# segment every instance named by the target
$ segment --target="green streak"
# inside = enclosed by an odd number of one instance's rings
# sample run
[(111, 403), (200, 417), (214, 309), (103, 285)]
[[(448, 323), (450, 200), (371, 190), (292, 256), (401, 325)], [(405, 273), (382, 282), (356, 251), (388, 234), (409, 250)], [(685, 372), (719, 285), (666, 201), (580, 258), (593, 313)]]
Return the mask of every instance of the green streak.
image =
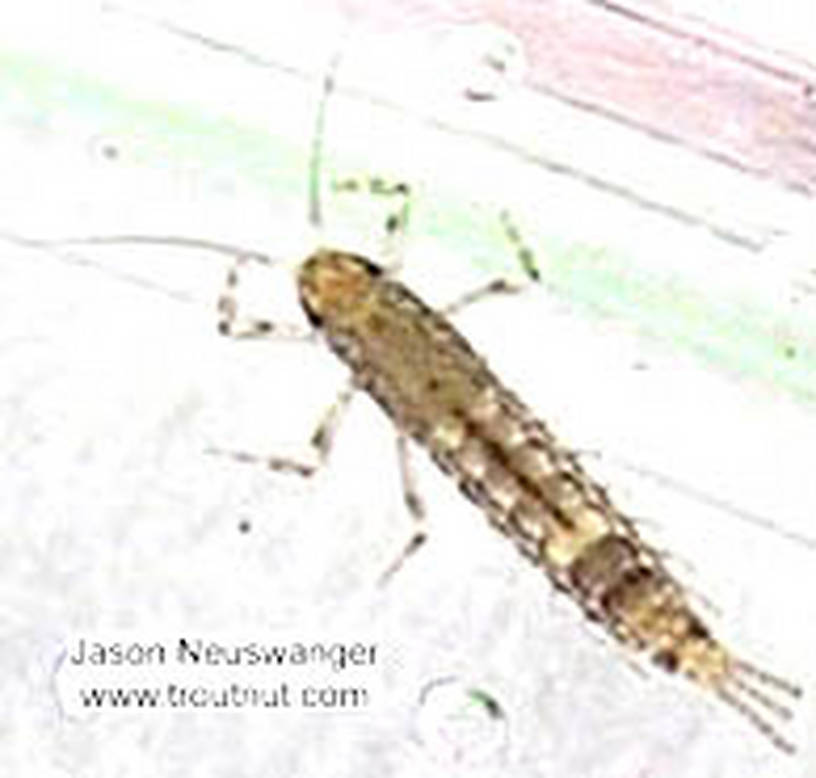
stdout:
[[(791, 308), (781, 312), (762, 301), (731, 296), (724, 300), (686, 276), (671, 276), (660, 270), (660, 257), (623, 255), (604, 247), (578, 241), (565, 241), (554, 229), (547, 233), (527, 224), (521, 226), (538, 258), (543, 282), (551, 291), (594, 316), (622, 318), (641, 331), (722, 370), (758, 379), (801, 401), (813, 402), (816, 373), (816, 340), (813, 316)], [(0, 50), (0, 119), (33, 127), (43, 123), (60, 133), (64, 127), (75, 133), (78, 125), (87, 129), (86, 137), (104, 137), (127, 149), (129, 162), (152, 167), (183, 166), (208, 174), (225, 173), (245, 186), (259, 188), (274, 210), (276, 204), (302, 198), (307, 187), (309, 143), (301, 138), (284, 137), (274, 126), (253, 127), (226, 114), (210, 112), (195, 104), (134, 99), (125, 88), (105, 82), (103, 77), (74, 71), (27, 54)], [(446, 250), (491, 272), (514, 270), (512, 250), (500, 228), (498, 214), (482, 212), (446, 186), (442, 170), (431, 198), (413, 204), (411, 229), (438, 240)], [(364, 170), (365, 161), (349, 159), (340, 142), (327, 143), (333, 170), (349, 173)]]
[(64, 125), (76, 132), (77, 124), (88, 126), (88, 137), (110, 138), (113, 144), (127, 149), (128, 161), (135, 164), (165, 168), (169, 165), (201, 169), (203, 165), (215, 170), (229, 170), (231, 177), (247, 185), (261, 188), (274, 197), (291, 197), (291, 191), (303, 191), (304, 159), (303, 144), (275, 133), (275, 126), (259, 128), (243, 124), (229, 115), (206, 112), (199, 106), (182, 102), (162, 102), (133, 98), (117, 86), (83, 73), (45, 63), (29, 55), (0, 50), (0, 115), (30, 123), (49, 122), (58, 130)]

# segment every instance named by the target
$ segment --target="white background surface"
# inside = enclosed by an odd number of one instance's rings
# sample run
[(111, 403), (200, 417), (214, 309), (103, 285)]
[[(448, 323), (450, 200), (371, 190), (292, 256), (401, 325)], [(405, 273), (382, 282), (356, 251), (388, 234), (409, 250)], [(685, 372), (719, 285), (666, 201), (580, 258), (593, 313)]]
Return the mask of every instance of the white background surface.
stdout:
[[(416, 706), (423, 685), (454, 674), (489, 690), (507, 716), (507, 746), (461, 771), (473, 775), (687, 776), (806, 775), (814, 763), (812, 694), (806, 697), (791, 731), (802, 751), (793, 759), (778, 754), (739, 718), (685, 684), (633, 673), (618, 647), (594, 634), (567, 603), (418, 454), (418, 480), (430, 512), (431, 542), (384, 590), (374, 583), (408, 535), (388, 422), (367, 398), (357, 398), (342, 428), (330, 469), (309, 485), (205, 455), (207, 446), (296, 455), (345, 374), (329, 354), (305, 346), (227, 342), (215, 335), (213, 306), (225, 265), (219, 258), (166, 248), (73, 249), (59, 256), (4, 244), (0, 260), (0, 362), (2, 609), (0, 759), (11, 775), (68, 776), (455, 775), (416, 735)], [(497, 370), (573, 447), (586, 452), (588, 466), (632, 515), (650, 519), (643, 532), (660, 548), (692, 563), (678, 573), (721, 610), (709, 618), (741, 653), (810, 687), (814, 643), (814, 547), (782, 535), (814, 536), (813, 415), (762, 388), (709, 372), (637, 338), (616, 322), (581, 320), (569, 306), (538, 291), (520, 299), (493, 301), (462, 315), (460, 324)], [(225, 711), (65, 714), (55, 691), (55, 668), (67, 643), (78, 634), (129, 630), (137, 639), (157, 633), (250, 634), (261, 640), (313, 629), (315, 623), (380, 641), (382, 697), (369, 712), (330, 715)], [(35, 140), (12, 133), (4, 140), (3, 227), (31, 234), (110, 234), (126, 229), (154, 234), (210, 234), (279, 252), (298, 244), (302, 204), (293, 197), (292, 216), (276, 220), (259, 201), (240, 199), (176, 175), (102, 164), (87, 148), (45, 133)], [(433, 303), (484, 279), (442, 254), (408, 275)], [(774, 523), (772, 530), (758, 528), (743, 516), (615, 466), (616, 457), (635, 463)], [(145, 82), (163, 84), (162, 41), (141, 60)], [(281, 277), (257, 277), (251, 296), (282, 289)], [(439, 249), (419, 236), (409, 250), (425, 258)], [(295, 314), (294, 304), (270, 292), (281, 318)], [(127, 272), (156, 285), (151, 289), (115, 275)], [(139, 47), (156, 34), (137, 28)]]

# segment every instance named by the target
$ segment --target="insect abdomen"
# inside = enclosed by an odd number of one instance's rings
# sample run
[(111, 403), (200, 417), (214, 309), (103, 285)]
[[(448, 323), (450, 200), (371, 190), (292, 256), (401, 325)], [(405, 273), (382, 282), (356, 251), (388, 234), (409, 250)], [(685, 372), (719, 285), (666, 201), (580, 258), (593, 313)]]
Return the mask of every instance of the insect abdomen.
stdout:
[(570, 566), (568, 576), (575, 595), (589, 615), (606, 623), (619, 638), (637, 648), (646, 649), (657, 663), (669, 670), (693, 670), (682, 667), (687, 645), (693, 641), (709, 641), (708, 631), (692, 612), (679, 586), (633, 539), (610, 532), (589, 546)]

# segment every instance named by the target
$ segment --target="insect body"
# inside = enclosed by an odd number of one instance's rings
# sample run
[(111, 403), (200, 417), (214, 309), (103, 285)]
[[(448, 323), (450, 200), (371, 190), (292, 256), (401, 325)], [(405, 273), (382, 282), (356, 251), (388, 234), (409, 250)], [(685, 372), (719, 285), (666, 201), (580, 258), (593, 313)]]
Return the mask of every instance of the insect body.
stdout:
[(398, 429), (426, 448), (435, 462), (456, 480), (462, 492), (487, 513), (492, 524), (516, 543), (524, 555), (547, 572), (555, 585), (576, 600), (588, 617), (601, 623), (623, 644), (645, 653), (664, 670), (680, 672), (736, 708), (783, 750), (793, 750), (756, 709), (756, 704), (787, 719), (791, 712), (764, 694), (762, 685), (799, 697), (801, 690), (738, 659), (714, 638), (693, 610), (684, 591), (640, 537), (632, 522), (614, 507), (604, 490), (588, 476), (576, 459), (502, 382), (442, 314), (433, 311), (406, 287), (361, 256), (321, 248), (304, 262), (297, 273), (300, 299), (310, 321), (321, 330), (332, 350), (351, 368), (356, 386), (367, 391), (392, 419)]

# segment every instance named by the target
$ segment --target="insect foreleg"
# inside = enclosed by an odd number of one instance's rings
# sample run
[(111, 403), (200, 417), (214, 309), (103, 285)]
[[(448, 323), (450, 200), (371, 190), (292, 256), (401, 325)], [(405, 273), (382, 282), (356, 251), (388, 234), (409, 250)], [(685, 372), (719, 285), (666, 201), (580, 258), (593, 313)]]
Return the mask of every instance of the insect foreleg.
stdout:
[(535, 282), (540, 280), (540, 271), (537, 264), (535, 254), (528, 244), (524, 240), (521, 231), (512, 219), (508, 211), (502, 211), (500, 214), (500, 221), (504, 232), (510, 242), (514, 247), (517, 259), (523, 272), (530, 280)]
[(363, 176), (340, 179), (334, 182), (332, 187), (335, 192), (344, 193), (366, 194), (380, 198), (396, 199), (396, 206), (387, 213), (384, 225), (385, 239), (384, 253), (386, 257), (385, 265), (389, 274), (397, 274), (403, 265), (403, 253), (399, 244), (406, 231), (410, 213), (412, 195), (410, 187), (407, 183), (390, 181), (378, 176), (368, 177)]
[(248, 339), (268, 337), (277, 339), (310, 341), (315, 339), (315, 331), (306, 324), (284, 323), (274, 322), (270, 320), (238, 316), (238, 306), (236, 292), (239, 281), (239, 270), (253, 257), (239, 253), (228, 270), (224, 286), (217, 300), (218, 322), (218, 331), (223, 335), (238, 339)]

